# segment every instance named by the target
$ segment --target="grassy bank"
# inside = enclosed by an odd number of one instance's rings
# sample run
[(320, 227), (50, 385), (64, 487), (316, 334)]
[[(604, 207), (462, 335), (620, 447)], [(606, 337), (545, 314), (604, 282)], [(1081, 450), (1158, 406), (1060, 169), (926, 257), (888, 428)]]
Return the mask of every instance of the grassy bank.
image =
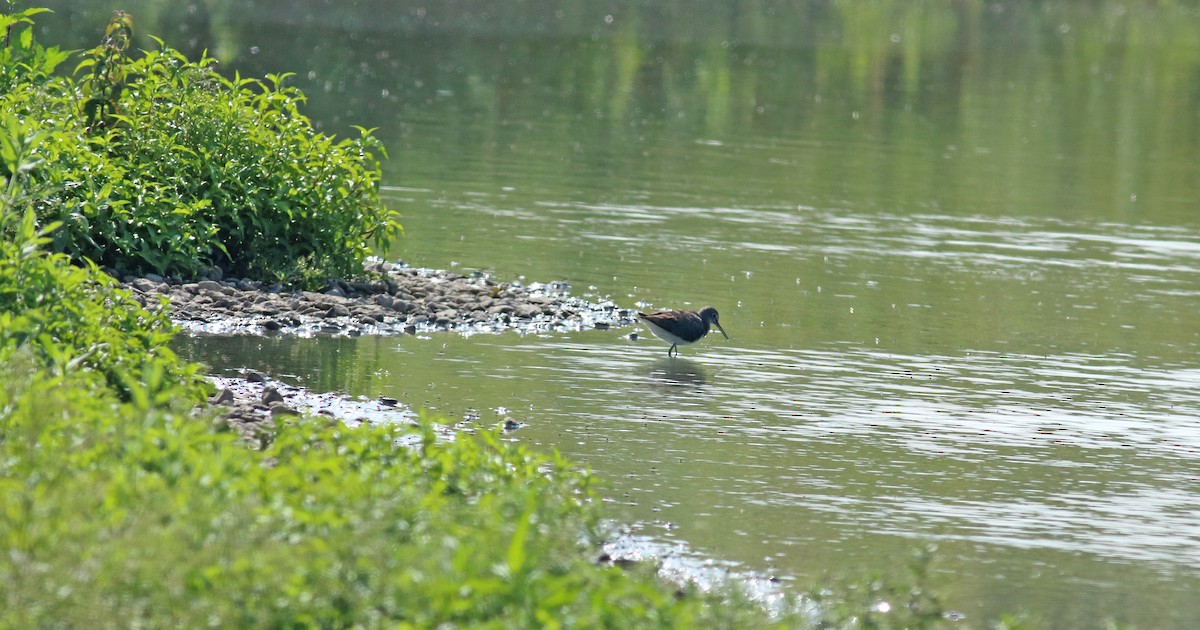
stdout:
[(396, 447), (399, 428), (350, 428), (310, 418), (281, 427), (267, 450), (252, 451), (217, 426), (168, 407), (127, 404), (75, 378), (48, 378), (27, 353), (18, 353), (0, 373), (0, 404), (5, 410), (0, 447), (0, 492), (5, 496), (0, 538), (6, 551), (0, 563), (0, 627), (431, 627), (447, 623), (473, 627), (691, 627), (704, 622), (726, 627), (758, 626), (765, 618), (751, 606), (699, 596), (677, 597), (645, 571), (632, 573), (593, 563), (580, 542), (599, 517), (590, 501), (589, 480), (560, 460), (536, 456), (487, 436), (439, 443), (426, 431), (422, 448)]

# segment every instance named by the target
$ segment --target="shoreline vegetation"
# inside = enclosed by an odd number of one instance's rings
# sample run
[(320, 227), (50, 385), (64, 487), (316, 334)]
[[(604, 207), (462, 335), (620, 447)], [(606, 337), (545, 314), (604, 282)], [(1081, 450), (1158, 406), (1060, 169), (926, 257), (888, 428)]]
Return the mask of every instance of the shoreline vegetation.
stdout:
[[(212, 382), (170, 350), (172, 305), (180, 313), (246, 294), (331, 287), (306, 298), (340, 318), (352, 284), (362, 282), (371, 305), (396, 313), (395, 327), (450, 326), (484, 312), (483, 324), (562, 320), (574, 306), (559, 295), (477, 279), (425, 274), (464, 289), (474, 302), (454, 308), (410, 290), (409, 309), (395, 308), (402, 287), (388, 268), (360, 274), (372, 246), (383, 252), (400, 227), (378, 201), (380, 147), (367, 130), (342, 142), (314, 132), (299, 110), (304, 95), (286, 86), (286, 77), (228, 79), (164, 46), (140, 55), (128, 49), (134, 17), (116, 11), (98, 48), (77, 55), (36, 43), (31, 26), (40, 8), (0, 15), (5, 34), (0, 49), (0, 492), (0, 627), (757, 627), (930, 627), (947, 621), (921, 570), (908, 585), (875, 580), (791, 602), (783, 611), (768, 612), (731, 584), (709, 591), (665, 584), (647, 562), (622, 568), (595, 555), (604, 533), (595, 479), (556, 454), (537, 454), (501, 439), (499, 429), (442, 438), (431, 416), (409, 423), (349, 424), (276, 406), (250, 433), (218, 416)], [(263, 316), (285, 328), (304, 328), (310, 315), (291, 306)], [(124, 289), (105, 269), (127, 269), (133, 276)], [(194, 278), (193, 290), (161, 281), (165, 277)], [(72, 77), (59, 72), (61, 63), (82, 57)]]

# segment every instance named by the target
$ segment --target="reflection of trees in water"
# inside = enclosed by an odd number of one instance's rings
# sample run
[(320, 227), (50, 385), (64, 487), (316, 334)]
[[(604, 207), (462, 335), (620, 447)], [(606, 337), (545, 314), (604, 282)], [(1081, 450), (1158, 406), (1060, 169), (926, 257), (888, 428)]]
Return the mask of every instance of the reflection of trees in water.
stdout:
[[(298, 59), (326, 76), (358, 72), (359, 63), (372, 64), (380, 52), (420, 54), (409, 42), (454, 62), (446, 71), (496, 77), (495, 70), (519, 58), (527, 70), (569, 80), (575, 75), (561, 70), (580, 65), (574, 51), (613, 74), (602, 84), (571, 82), (576, 89), (594, 89), (602, 93), (648, 87), (658, 91), (685, 90), (698, 85), (711, 92), (721, 81), (678, 81), (682, 75), (741, 73), (763, 55), (771, 59), (763, 86), (807, 82), (808, 92), (839, 88), (869, 94), (889, 91), (916, 92), (931, 83), (957, 85), (959, 76), (992, 58), (1036, 60), (1047, 55), (1081, 71), (1124, 54), (1136, 63), (1175, 63), (1186, 69), (1198, 63), (1196, 17), (1183, 8), (1109, 5), (1094, 7), (1068, 2), (1035, 2), (986, 5), (982, 0), (936, 1), (887, 0), (742, 1), (734, 0), (634, 2), (476, 0), (432, 3), (397, 3), (392, 0), (363, 0), (331, 6), (324, 0), (198, 0), (164, 3), (153, 0), (133, 0), (123, 5), (136, 16), (142, 33), (158, 35), (186, 53), (207, 48), (228, 64), (245, 64), (253, 49), (276, 52), (281, 66), (295, 66)], [(97, 0), (46, 0), (58, 15), (49, 21), (67, 24), (68, 40), (90, 43), (110, 12), (110, 3)], [(546, 43), (561, 46), (556, 54), (525, 58), (525, 54), (547, 52)], [(782, 48), (788, 55), (767, 53)]]
[[(586, 137), (630, 153), (656, 137), (678, 142), (753, 134), (826, 138), (831, 142), (922, 146), (909, 160), (859, 153), (850, 167), (798, 160), (796, 181), (836, 181), (850, 171), (883, 187), (904, 180), (914, 200), (944, 200), (947, 180), (1006, 179), (1014, 181), (1010, 195), (995, 202), (1018, 208), (1043, 204), (1048, 190), (1086, 205), (1129, 210), (1130, 190), (1193, 188), (1191, 168), (1151, 168), (1148, 155), (1167, 163), (1191, 163), (1199, 136), (1194, 79), (1200, 72), (1200, 20), (1183, 7), (1087, 3), (877, 0), (589, 2), (484, 0), (420, 3), (368, 0), (330, 5), (323, 0), (198, 0), (168, 3), (140, 0), (123, 3), (136, 17), (140, 33), (157, 35), (194, 56), (205, 47), (223, 61), (223, 71), (258, 77), (270, 72), (296, 72), (295, 82), (311, 97), (307, 111), (322, 128), (348, 134), (352, 123), (394, 129), (416, 115), (435, 116), (446, 134), (447, 155), (422, 158), (456, 160), (465, 152), (494, 151), (530, 132), (530, 118), (590, 130)], [(56, 14), (39, 16), (39, 22), (55, 25), (44, 41), (77, 48), (91, 47), (111, 11), (110, 1), (48, 0)], [(1029, 155), (1091, 155), (1048, 174), (1025, 175), (1021, 167)], [(579, 165), (568, 146), (561, 157), (565, 177)], [(455, 138), (455, 129), (489, 129)]]

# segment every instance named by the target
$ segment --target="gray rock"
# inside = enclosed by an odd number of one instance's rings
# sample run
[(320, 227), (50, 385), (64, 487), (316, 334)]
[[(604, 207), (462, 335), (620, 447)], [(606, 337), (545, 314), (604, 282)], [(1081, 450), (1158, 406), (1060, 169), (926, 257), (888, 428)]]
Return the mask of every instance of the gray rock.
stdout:
[(211, 280), (205, 280), (198, 282), (194, 285), (198, 291), (207, 291), (220, 292), (224, 287), (218, 282)]
[(282, 402), (276, 402), (271, 404), (269, 410), (272, 417), (282, 415), (299, 415), (299, 412), (295, 409)]
[(129, 283), (137, 291), (144, 293), (156, 292), (158, 289), (158, 284), (146, 278), (138, 278)]
[(235, 399), (234, 393), (229, 388), (224, 388), (214, 396), (211, 399), (212, 404), (221, 405), (229, 405), (233, 403)]
[(269, 386), (264, 388), (262, 396), (262, 404), (270, 405), (273, 403), (282, 402), (284, 399), (283, 395), (274, 387)]

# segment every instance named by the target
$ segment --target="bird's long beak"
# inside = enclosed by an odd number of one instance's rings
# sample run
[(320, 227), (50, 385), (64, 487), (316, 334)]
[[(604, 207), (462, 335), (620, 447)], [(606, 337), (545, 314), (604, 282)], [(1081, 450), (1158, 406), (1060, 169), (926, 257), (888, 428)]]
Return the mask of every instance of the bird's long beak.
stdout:
[(717, 322), (713, 322), (713, 324), (721, 333), (726, 339), (730, 339), (726, 333), (721, 325)]

